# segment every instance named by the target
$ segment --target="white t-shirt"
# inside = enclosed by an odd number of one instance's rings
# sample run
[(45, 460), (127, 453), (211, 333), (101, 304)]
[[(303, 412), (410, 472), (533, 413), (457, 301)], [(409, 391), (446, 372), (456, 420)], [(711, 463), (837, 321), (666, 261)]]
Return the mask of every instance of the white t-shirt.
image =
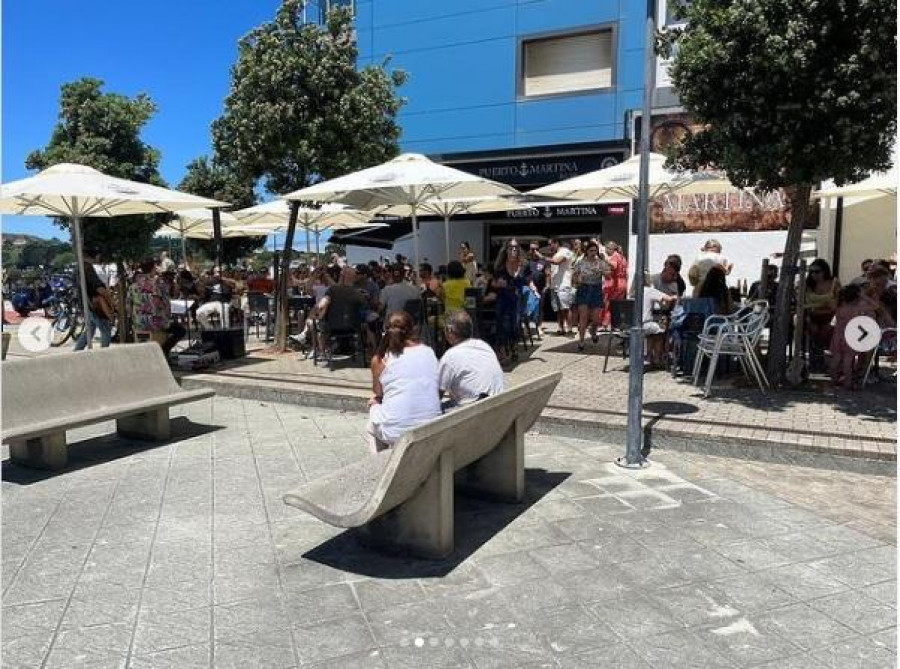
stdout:
[(718, 265), (727, 267), (729, 263), (728, 259), (722, 254), (709, 251), (702, 251), (697, 257), (693, 264), (698, 268), (698, 274), (699, 278), (698, 285), (702, 285), (709, 270)]
[(461, 405), (477, 400), (481, 394), (490, 396), (503, 392), (504, 382), (503, 373), (494, 350), (482, 340), (472, 338), (457, 344), (445, 352), (441, 359), (438, 372), (439, 386), (442, 392), (447, 392), (452, 399)]
[(573, 255), (572, 251), (564, 247), (560, 247), (554, 255), (552, 260), (559, 260), (562, 262), (551, 264), (550, 275), (551, 288), (557, 290), (563, 288), (571, 288), (572, 278), (572, 261)]
[(653, 322), (653, 303), (669, 296), (665, 293), (651, 286), (644, 287), (643, 296), (642, 320), (645, 325), (649, 322)]
[(442, 414), (438, 386), (438, 361), (432, 349), (423, 344), (405, 348), (400, 356), (388, 356), (387, 364), (380, 378), (383, 390), (382, 403), (373, 405), (370, 411), (370, 418), (385, 442), (393, 444), (407, 431)]

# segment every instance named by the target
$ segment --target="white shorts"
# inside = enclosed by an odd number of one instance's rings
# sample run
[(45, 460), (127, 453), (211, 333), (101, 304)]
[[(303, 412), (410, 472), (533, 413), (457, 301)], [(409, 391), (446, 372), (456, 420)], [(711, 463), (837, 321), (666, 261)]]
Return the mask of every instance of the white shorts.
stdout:
[(573, 292), (571, 288), (567, 286), (565, 287), (551, 289), (551, 304), (554, 311), (556, 312), (570, 309), (573, 301)]

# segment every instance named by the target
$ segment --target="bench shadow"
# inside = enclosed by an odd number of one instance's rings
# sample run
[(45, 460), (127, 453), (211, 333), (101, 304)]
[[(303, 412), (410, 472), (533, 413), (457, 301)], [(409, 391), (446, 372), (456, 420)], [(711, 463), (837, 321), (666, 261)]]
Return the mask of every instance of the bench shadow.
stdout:
[(51, 479), (57, 476), (103, 464), (172, 444), (174, 442), (200, 436), (224, 429), (221, 425), (198, 424), (183, 416), (171, 418), (171, 439), (164, 441), (145, 441), (120, 437), (114, 432), (68, 444), (68, 464), (65, 468), (57, 470), (45, 470), (21, 466), (6, 458), (2, 463), (2, 481), (20, 485), (28, 485)]
[(446, 558), (434, 560), (413, 557), (404, 552), (395, 552), (369, 546), (359, 530), (348, 530), (305, 553), (303, 558), (356, 575), (387, 579), (402, 579), (446, 576), (482, 546), (497, 535), (507, 526), (570, 476), (569, 472), (549, 472), (543, 469), (525, 469), (526, 494), (523, 503), (513, 504), (493, 501), (463, 494), (458, 490), (455, 495), (454, 538), (454, 551)]

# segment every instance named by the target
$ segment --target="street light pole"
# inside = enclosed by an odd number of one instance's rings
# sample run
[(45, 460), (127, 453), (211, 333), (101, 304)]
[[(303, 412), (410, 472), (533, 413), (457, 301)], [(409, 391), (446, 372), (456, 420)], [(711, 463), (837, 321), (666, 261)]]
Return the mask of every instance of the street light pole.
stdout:
[(655, 22), (656, 0), (647, 0), (645, 37), (644, 90), (641, 120), (639, 187), (638, 198), (637, 239), (634, 260), (633, 294), (634, 298), (633, 320), (630, 337), (629, 392), (628, 398), (627, 441), (626, 456), (615, 461), (622, 467), (637, 469), (648, 465), (643, 453), (643, 427), (642, 423), (644, 334), (643, 329), (643, 300), (646, 270), (649, 223), (649, 159), (650, 148), (652, 102), (655, 85)]

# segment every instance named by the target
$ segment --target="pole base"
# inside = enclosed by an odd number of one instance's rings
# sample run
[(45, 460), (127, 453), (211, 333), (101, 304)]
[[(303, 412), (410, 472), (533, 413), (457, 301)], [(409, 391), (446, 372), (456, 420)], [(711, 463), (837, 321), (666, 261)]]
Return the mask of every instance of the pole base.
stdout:
[(620, 456), (614, 460), (615, 465), (624, 469), (633, 470), (643, 470), (650, 467), (651, 462), (642, 456), (640, 461), (637, 463), (628, 463), (626, 457)]

